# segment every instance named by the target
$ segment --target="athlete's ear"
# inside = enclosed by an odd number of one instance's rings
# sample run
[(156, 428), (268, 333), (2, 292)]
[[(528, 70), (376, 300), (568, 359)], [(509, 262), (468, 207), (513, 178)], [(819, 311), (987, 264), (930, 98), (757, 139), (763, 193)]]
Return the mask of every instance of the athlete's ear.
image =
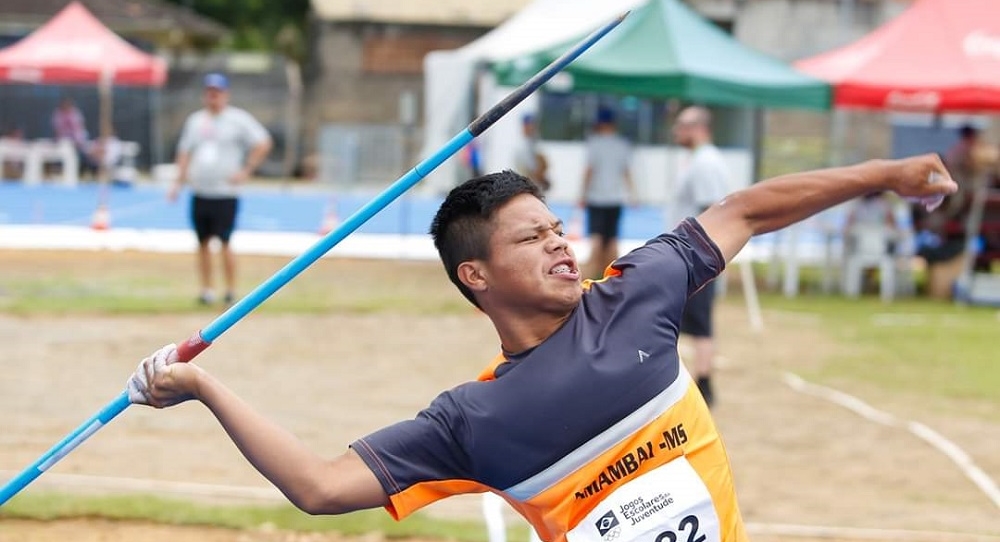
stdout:
[(488, 289), (483, 262), (479, 260), (471, 260), (460, 263), (457, 269), (457, 275), (460, 281), (467, 287), (474, 292), (482, 292)]

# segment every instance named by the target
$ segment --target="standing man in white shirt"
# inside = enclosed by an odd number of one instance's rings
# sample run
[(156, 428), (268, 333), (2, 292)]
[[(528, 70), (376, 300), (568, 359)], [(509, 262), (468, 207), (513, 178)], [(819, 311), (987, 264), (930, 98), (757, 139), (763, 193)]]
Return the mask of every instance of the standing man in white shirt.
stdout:
[(176, 159), (178, 177), (168, 196), (171, 201), (175, 200), (183, 184), (189, 182), (192, 188), (190, 216), (198, 241), (197, 261), (201, 290), (198, 301), (206, 305), (215, 302), (210, 241), (213, 237), (219, 239), (225, 288), (224, 301), (229, 305), (235, 300), (236, 261), (229, 242), (236, 223), (240, 186), (247, 182), (272, 149), (272, 140), (266, 129), (245, 110), (229, 105), (229, 82), (224, 74), (210, 73), (204, 77), (204, 107), (190, 115), (186, 121), (179, 141)]
[[(679, 178), (670, 227), (690, 216), (697, 216), (714, 203), (726, 197), (733, 190), (731, 175), (719, 149), (714, 145), (711, 130), (711, 114), (705, 107), (691, 106), (681, 111), (674, 123), (672, 131), (675, 143), (694, 152)], [(713, 325), (713, 311), (716, 294), (715, 282), (711, 281), (688, 299), (681, 324), (680, 331), (692, 338), (694, 356), (692, 368), (698, 387), (710, 408), (714, 402), (714, 394), (711, 382), (715, 345)]]
[(580, 206), (586, 210), (587, 230), (590, 240), (591, 249), (585, 272), (586, 278), (600, 278), (605, 268), (620, 256), (618, 243), (623, 206), (635, 203), (635, 189), (631, 176), (632, 144), (618, 132), (615, 111), (602, 106), (598, 111), (593, 130), (586, 140), (587, 163), (583, 180)]

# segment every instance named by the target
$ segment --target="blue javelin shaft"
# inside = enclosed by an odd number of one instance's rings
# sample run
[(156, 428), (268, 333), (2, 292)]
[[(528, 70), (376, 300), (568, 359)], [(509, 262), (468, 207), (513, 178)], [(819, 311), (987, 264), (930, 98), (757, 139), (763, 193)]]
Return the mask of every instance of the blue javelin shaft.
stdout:
[[(422, 161), (349, 217), (340, 225), (265, 281), (185, 342), (178, 345), (179, 361), (190, 361), (226, 331), (368, 220), (416, 184), (446, 160), (487, 129), (547, 81), (616, 27), (627, 16), (627, 12), (597, 30), (548, 65), (475, 120), (429, 157)], [(64, 438), (0, 489), (0, 507), (7, 501), (127, 408), (130, 404), (127, 393), (124, 392)]]

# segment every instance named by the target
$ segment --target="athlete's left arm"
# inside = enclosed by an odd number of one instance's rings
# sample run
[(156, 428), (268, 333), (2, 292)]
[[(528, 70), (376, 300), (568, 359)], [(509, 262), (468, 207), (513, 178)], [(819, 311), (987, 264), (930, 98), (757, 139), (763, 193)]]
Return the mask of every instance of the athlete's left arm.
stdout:
[(905, 197), (918, 198), (926, 202), (939, 203), (941, 197), (956, 192), (957, 186), (948, 173), (938, 155), (928, 154), (899, 160), (871, 160), (856, 165), (788, 174), (760, 182), (730, 195), (707, 209), (696, 218), (708, 235), (718, 246), (727, 262), (731, 260), (753, 236), (780, 229), (805, 219), (819, 212), (870, 192), (892, 190)]
[(327, 459), (314, 452), (294, 435), (257, 411), (216, 378), (194, 363), (179, 363), (176, 346), (171, 343), (144, 359), (128, 383), (129, 399), (134, 403), (146, 404), (161, 408), (196, 398), (209, 409), (249, 463), (274, 485), (297, 507), (310, 514), (343, 514), (357, 510), (388, 505), (389, 498), (375, 474), (355, 451), (350, 449), (337, 458)]

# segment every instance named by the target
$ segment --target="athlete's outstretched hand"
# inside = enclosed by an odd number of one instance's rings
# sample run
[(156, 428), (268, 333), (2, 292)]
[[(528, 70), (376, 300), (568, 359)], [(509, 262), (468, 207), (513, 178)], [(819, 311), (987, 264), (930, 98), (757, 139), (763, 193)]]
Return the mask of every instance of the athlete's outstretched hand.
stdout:
[(188, 363), (178, 363), (176, 344), (168, 344), (141, 361), (136, 370), (127, 382), (127, 392), (131, 403), (148, 405), (160, 408), (171, 406), (194, 398), (197, 367)]
[(940, 157), (936, 154), (925, 154), (917, 156), (894, 161), (895, 171), (889, 180), (889, 188), (901, 196), (920, 203), (929, 211), (939, 206), (945, 197), (956, 192), (958, 187), (946, 169)]

